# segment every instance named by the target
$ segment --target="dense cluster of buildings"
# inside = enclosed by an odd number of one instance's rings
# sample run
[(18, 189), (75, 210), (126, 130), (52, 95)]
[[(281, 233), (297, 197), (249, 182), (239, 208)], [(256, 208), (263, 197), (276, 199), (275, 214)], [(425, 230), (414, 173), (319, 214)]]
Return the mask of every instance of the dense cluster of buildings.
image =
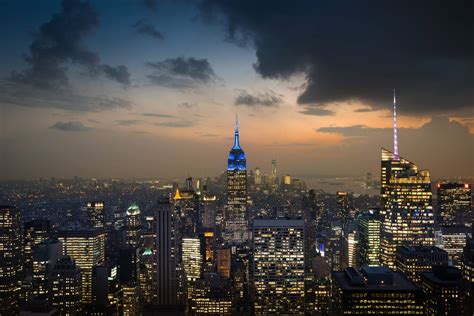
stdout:
[[(434, 200), (430, 173), (426, 170), (419, 170), (416, 164), (399, 156), (395, 129), (394, 152), (382, 148), (381, 166), (380, 199), (343, 192), (333, 194), (307, 189), (303, 181), (285, 175), (278, 179), (276, 161), (272, 160), (270, 174), (265, 174), (258, 168), (248, 174), (245, 154), (239, 142), (239, 131), (236, 123), (234, 143), (229, 154), (226, 174), (217, 181), (187, 179), (185, 185), (173, 185), (151, 190), (154, 201), (149, 203), (140, 198), (149, 193), (141, 187), (134, 188), (130, 194), (140, 200), (121, 207), (104, 199), (88, 200), (75, 213), (69, 210), (38, 217), (36, 212), (25, 212), (17, 206), (0, 205), (0, 315), (248, 315), (394, 315), (474, 315), (474, 252), (470, 184), (451, 182), (438, 183)], [(114, 195), (122, 191), (108, 188)], [(128, 200), (122, 195), (118, 200)]]

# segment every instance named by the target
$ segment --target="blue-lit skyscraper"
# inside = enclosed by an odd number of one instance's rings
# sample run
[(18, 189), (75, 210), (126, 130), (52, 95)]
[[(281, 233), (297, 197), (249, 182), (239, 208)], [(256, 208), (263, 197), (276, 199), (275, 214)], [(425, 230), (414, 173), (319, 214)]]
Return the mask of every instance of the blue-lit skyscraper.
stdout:
[(245, 154), (239, 142), (238, 120), (236, 117), (236, 123), (234, 139), (234, 144), (230, 151), (228, 159), (227, 178), (227, 205), (226, 228), (226, 239), (230, 241), (241, 242), (249, 239), (248, 228), (248, 218), (246, 206), (247, 196), (247, 171)]

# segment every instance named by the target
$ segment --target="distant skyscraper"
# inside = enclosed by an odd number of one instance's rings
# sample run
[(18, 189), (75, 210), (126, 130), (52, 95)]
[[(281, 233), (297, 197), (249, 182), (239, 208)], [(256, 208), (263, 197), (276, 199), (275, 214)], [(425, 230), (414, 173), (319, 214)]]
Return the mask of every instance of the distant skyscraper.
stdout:
[(15, 315), (18, 311), (18, 303), (19, 287), (18, 283), (22, 267), (21, 257), (22, 255), (22, 244), (21, 215), (19, 210), (11, 206), (0, 205), (0, 315)]
[(229, 154), (228, 160), (227, 177), (227, 212), (228, 210), (226, 221), (226, 239), (237, 242), (248, 240), (248, 229), (247, 198), (247, 171), (245, 154), (243, 150), (240, 146), (239, 138), (238, 122), (236, 118), (236, 123), (234, 139), (234, 144)]
[(53, 307), (58, 309), (60, 315), (77, 315), (82, 312), (81, 293), (82, 290), (81, 285), (81, 274), (80, 270), (69, 256), (64, 256), (56, 262), (53, 269), (52, 276), (52, 303)]
[(58, 237), (63, 245), (63, 254), (70, 256), (81, 270), (82, 282), (82, 301), (84, 304), (88, 304), (92, 303), (92, 272), (94, 267), (103, 263), (105, 259), (105, 233), (103, 229), (93, 228), (58, 231)]
[(254, 182), (255, 186), (260, 186), (262, 183), (262, 175), (261, 171), (259, 167), (256, 167), (254, 173)]
[(280, 315), (285, 314), (304, 315), (304, 299), (305, 295), (304, 278), (304, 220), (289, 220), (285, 219), (269, 220), (254, 220), (253, 231), (253, 250), (254, 286), (255, 300), (254, 307), (256, 315), (266, 315), (271, 314)]
[(126, 223), (125, 227), (126, 231), (126, 244), (131, 247), (139, 247), (140, 240), (141, 220), (141, 213), (140, 209), (136, 203), (132, 203), (127, 209), (126, 214)]
[(415, 164), (403, 158), (398, 155), (398, 146), (396, 116), (396, 101), (394, 92), (394, 153), (382, 148), (381, 171), (381, 200), (382, 206), (381, 211), (382, 221), (381, 258), (384, 265), (394, 269), (394, 256), (396, 247), (404, 244), (429, 246), (434, 244), (434, 218), (432, 206), (432, 198), (430, 174), (428, 170), (419, 170)]
[(438, 215), (440, 216), (441, 224), (445, 225), (460, 224), (471, 227), (472, 225), (471, 203), (472, 195), (470, 184), (464, 183), (437, 183), (437, 197)]
[(157, 240), (158, 250), (157, 252), (158, 256), (157, 265), (158, 305), (177, 305), (177, 293), (176, 250), (176, 242), (174, 232), (174, 216), (172, 212), (173, 206), (169, 201), (160, 201), (158, 207)]
[(100, 228), (104, 228), (105, 226), (105, 214), (104, 203), (100, 201), (92, 201), (87, 203), (87, 223), (89, 227)]
[(380, 244), (381, 224), (378, 212), (374, 211), (367, 212), (369, 213), (359, 215), (357, 219), (358, 227), (359, 249), (359, 259), (361, 265), (376, 266), (380, 265)]
[(349, 218), (349, 196), (347, 192), (338, 191), (336, 192), (337, 204), (337, 215), (336, 213), (337, 218), (342, 219), (340, 220), (345, 220)]

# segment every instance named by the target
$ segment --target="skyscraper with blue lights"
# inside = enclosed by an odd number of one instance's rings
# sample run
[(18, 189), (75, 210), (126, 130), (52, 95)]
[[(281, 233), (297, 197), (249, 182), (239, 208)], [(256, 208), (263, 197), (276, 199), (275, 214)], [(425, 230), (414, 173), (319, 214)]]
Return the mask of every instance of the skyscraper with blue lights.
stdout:
[(230, 151), (228, 159), (227, 178), (227, 203), (226, 226), (226, 233), (225, 235), (227, 240), (238, 242), (248, 240), (248, 218), (246, 205), (247, 197), (247, 171), (245, 154), (243, 150), (240, 146), (239, 139), (238, 120), (236, 116), (236, 124), (234, 138), (234, 144)]

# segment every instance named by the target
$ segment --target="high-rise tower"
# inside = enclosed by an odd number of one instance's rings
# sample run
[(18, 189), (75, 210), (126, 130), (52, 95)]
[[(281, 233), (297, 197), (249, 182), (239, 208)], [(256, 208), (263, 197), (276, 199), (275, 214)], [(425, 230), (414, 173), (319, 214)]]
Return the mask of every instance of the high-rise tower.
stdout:
[(382, 223), (381, 246), (381, 254), (382, 264), (394, 268), (395, 251), (396, 247), (402, 245), (432, 245), (434, 241), (433, 228), (434, 222), (430, 174), (428, 170), (419, 170), (416, 164), (399, 156), (398, 149), (396, 118), (396, 100), (394, 94), (394, 152), (382, 148), (381, 167), (381, 219)]
[(247, 194), (247, 173), (245, 153), (240, 146), (239, 139), (238, 120), (236, 116), (236, 124), (234, 138), (234, 144), (230, 151), (228, 159), (227, 178), (227, 211), (228, 209), (226, 220), (226, 239), (238, 242), (248, 240), (248, 218), (246, 206)]
[(15, 315), (18, 311), (18, 299), (19, 289), (18, 282), (22, 268), (21, 263), (22, 247), (21, 235), (21, 215), (19, 210), (11, 206), (0, 205), (0, 315)]

